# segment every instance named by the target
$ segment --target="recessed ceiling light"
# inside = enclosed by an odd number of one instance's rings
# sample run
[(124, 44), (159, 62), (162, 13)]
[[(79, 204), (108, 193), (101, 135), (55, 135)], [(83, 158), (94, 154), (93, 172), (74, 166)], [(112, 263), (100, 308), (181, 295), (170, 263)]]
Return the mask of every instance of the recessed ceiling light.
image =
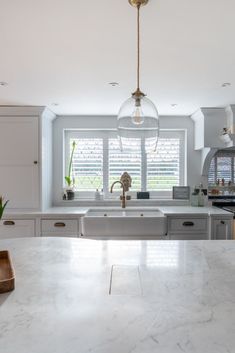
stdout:
[(172, 103), (171, 106), (173, 107), (175, 107), (179, 104), (175, 103)]
[(231, 83), (230, 82), (226, 82), (222, 84), (221, 87), (224, 87), (222, 88), (226, 87), (231, 86)]
[(50, 104), (53, 106), (59, 106), (59, 103), (55, 103), (57, 102)]
[(8, 83), (4, 81), (0, 81), (0, 86), (7, 86), (8, 84)]
[(120, 84), (117, 82), (109, 82), (109, 86), (110, 85), (114, 87)]

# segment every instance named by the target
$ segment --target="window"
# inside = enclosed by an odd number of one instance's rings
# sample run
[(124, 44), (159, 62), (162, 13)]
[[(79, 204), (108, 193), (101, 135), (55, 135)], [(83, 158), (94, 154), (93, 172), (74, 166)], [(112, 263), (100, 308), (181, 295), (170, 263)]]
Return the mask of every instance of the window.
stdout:
[(99, 189), (103, 188), (103, 140), (98, 138), (71, 138), (69, 144), (70, 142), (70, 155), (71, 153), (73, 140), (77, 144), (74, 152), (72, 168), (74, 181), (77, 190), (93, 191), (98, 188)]
[(141, 190), (141, 139), (133, 139), (128, 147), (131, 148), (127, 151), (121, 152), (119, 148), (119, 142), (117, 138), (115, 139), (109, 139), (109, 188), (114, 181), (119, 180), (121, 175), (126, 171), (131, 175), (132, 180), (132, 184), (131, 191), (137, 191)]
[(103, 188), (106, 197), (110, 197), (109, 191), (111, 185), (114, 181), (119, 180), (123, 172), (127, 171), (132, 176), (132, 184), (131, 191), (135, 197), (137, 191), (151, 191), (151, 197), (158, 196), (167, 197), (171, 196), (172, 190), (172, 186), (184, 185), (185, 143), (185, 131), (161, 131), (158, 143), (157, 151), (153, 153), (145, 153), (145, 139), (130, 139), (128, 151), (121, 152), (119, 148), (119, 142), (115, 131), (93, 131), (65, 130), (65, 165), (64, 176), (68, 170), (69, 158), (71, 153), (73, 140), (76, 142), (76, 146), (72, 166), (72, 174), (75, 185), (75, 189), (78, 193), (78, 197), (94, 197), (94, 190)]
[(235, 152), (229, 151), (220, 151), (216, 153), (216, 154), (212, 159), (209, 170), (208, 177), (208, 184), (211, 186), (215, 185), (218, 179), (222, 180), (223, 179), (224, 179), (226, 184), (230, 181), (235, 184), (235, 172), (234, 168), (235, 164)]
[(180, 138), (160, 138), (158, 142), (157, 152), (147, 154), (147, 188), (149, 191), (154, 190), (172, 190), (173, 186), (180, 186), (180, 169), (182, 165), (180, 157)]

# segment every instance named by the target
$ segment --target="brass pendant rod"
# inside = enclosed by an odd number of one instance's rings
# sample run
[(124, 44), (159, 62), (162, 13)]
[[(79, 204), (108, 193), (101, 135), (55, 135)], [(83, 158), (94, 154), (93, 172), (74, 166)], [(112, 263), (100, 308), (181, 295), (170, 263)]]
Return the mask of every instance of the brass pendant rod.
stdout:
[(137, 8), (137, 91), (141, 90), (140, 89), (140, 9), (141, 5), (142, 4), (138, 3)]

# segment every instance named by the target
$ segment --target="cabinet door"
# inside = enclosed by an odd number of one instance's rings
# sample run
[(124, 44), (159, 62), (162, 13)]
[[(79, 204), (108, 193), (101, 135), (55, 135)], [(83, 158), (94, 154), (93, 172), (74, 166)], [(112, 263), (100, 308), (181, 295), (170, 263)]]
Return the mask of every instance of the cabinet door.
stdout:
[(231, 222), (232, 224), (231, 220), (219, 219), (214, 219), (213, 222), (212, 233), (211, 238), (214, 239), (219, 240), (228, 239), (232, 239), (232, 235), (231, 233), (232, 231)]
[(1, 220), (0, 223), (0, 239), (9, 238), (31, 237), (35, 236), (35, 221), (33, 220), (15, 220), (9, 219), (11, 220)]
[(39, 177), (38, 154), (38, 117), (0, 117), (0, 195), (4, 195), (4, 197), (10, 200), (8, 208), (39, 208)]

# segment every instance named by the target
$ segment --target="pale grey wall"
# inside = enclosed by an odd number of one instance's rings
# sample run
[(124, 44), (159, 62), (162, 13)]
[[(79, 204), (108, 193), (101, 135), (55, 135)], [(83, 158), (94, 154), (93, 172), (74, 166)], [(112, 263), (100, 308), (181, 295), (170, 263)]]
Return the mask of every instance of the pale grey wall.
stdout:
[[(63, 158), (62, 158), (64, 149), (63, 142), (63, 133), (64, 129), (116, 129), (116, 116), (58, 116), (53, 122), (53, 154), (54, 158), (53, 169), (53, 185), (54, 191), (53, 193), (54, 197), (53, 201), (54, 205), (58, 204), (61, 198), (63, 179)], [(160, 116), (160, 129), (178, 129), (187, 131), (187, 142), (186, 163), (186, 179), (188, 185), (193, 186), (200, 183), (201, 179), (200, 173), (201, 163), (201, 155), (200, 151), (194, 151), (194, 123), (190, 117), (178, 116)]]

